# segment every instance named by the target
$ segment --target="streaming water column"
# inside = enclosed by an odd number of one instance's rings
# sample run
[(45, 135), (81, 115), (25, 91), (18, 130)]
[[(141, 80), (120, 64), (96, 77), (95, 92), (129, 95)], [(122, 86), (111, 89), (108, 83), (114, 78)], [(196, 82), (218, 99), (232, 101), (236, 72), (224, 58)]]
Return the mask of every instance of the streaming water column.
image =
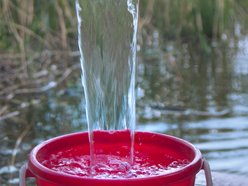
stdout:
[(127, 141), (129, 142), (128, 150), (129, 154), (126, 158), (126, 162), (131, 164), (133, 161), (133, 150), (135, 123), (135, 74), (136, 52), (138, 17), (138, 0), (77, 0), (76, 5), (78, 24), (78, 43), (81, 55), (82, 81), (86, 102), (86, 112), (88, 125), (90, 148), (91, 162), (91, 166), (97, 165), (97, 149), (95, 146), (96, 140), (105, 140), (103, 139), (98, 139), (94, 131), (105, 130), (111, 133), (125, 131), (129, 133)]

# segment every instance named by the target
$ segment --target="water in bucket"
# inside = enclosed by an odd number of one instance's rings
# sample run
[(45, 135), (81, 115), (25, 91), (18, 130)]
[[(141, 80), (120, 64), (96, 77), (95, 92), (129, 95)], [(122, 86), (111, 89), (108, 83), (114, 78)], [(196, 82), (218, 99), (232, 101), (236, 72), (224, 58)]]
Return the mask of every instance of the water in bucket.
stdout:
[[(161, 149), (161, 146), (151, 145), (141, 148), (137, 145), (135, 145), (134, 158), (132, 165), (124, 161), (129, 153), (130, 149), (126, 148), (126, 143), (122, 141), (121, 143), (110, 143), (97, 144), (95, 150), (101, 152), (95, 152), (98, 154), (95, 158), (95, 163), (93, 171), (90, 164), (91, 159), (88, 150), (89, 145), (86, 143), (68, 148), (62, 151), (59, 149), (58, 151), (54, 150), (47, 156), (40, 158), (39, 160), (44, 166), (57, 172), (65, 173), (78, 176), (87, 178), (88, 177), (100, 179), (112, 179), (135, 178), (140, 178), (171, 173), (176, 171), (190, 163), (190, 161), (186, 159), (177, 160), (182, 157), (175, 154), (173, 157), (167, 152), (169, 151)], [(124, 132), (120, 132), (113, 134), (117, 137), (129, 136), (125, 130)], [(101, 136), (107, 135), (113, 140), (112, 136), (103, 131), (98, 131), (100, 137)]]

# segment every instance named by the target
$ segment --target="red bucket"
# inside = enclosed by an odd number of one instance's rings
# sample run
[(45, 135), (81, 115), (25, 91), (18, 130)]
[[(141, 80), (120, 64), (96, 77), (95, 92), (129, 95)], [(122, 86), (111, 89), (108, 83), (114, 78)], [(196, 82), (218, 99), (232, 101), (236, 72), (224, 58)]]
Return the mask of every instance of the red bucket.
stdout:
[[(96, 178), (74, 175), (54, 170), (44, 165), (44, 160), (50, 158), (54, 152), (62, 152), (67, 150), (68, 148), (73, 149), (79, 149), (78, 146), (83, 146), (85, 149), (80, 148), (80, 152), (76, 150), (70, 152), (70, 156), (81, 153), (89, 154), (88, 132), (82, 132), (80, 133), (75, 133), (57, 137), (44, 142), (36, 146), (30, 153), (28, 164), (23, 166), (20, 172), (20, 186), (26, 186), (25, 179), (28, 177), (34, 177), (36, 180), (37, 186), (69, 186), (73, 185), (77, 186), (81, 186), (85, 185), (90, 186), (148, 186), (193, 186), (195, 181), (196, 174), (202, 169), (204, 169), (206, 177), (207, 186), (211, 186), (212, 184), (211, 176), (208, 164), (202, 157), (200, 151), (187, 141), (168, 135), (145, 132), (135, 132), (135, 136), (134, 149), (138, 151), (143, 151), (150, 155), (148, 156), (159, 161), (163, 161), (164, 156), (189, 161), (186, 165), (174, 171), (164, 174), (141, 177), (119, 178)], [(108, 147), (103, 150), (106, 151), (113, 151), (117, 145), (118, 146), (125, 144), (126, 135), (129, 134), (120, 132), (113, 135), (113, 133), (99, 131), (99, 136), (103, 139), (101, 143)], [(123, 156), (121, 152), (119, 156)]]

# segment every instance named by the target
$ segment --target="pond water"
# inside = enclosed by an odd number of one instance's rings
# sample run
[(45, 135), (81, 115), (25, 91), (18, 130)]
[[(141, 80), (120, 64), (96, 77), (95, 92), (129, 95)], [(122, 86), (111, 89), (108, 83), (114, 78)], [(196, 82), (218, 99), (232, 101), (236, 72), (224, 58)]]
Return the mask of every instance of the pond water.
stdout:
[[(189, 141), (199, 148), (210, 164), (212, 170), (239, 175), (248, 176), (248, 92), (248, 37), (221, 45), (213, 43), (212, 53), (203, 53), (191, 46), (186, 44), (167, 43), (163, 48), (155, 44), (139, 52), (137, 68), (136, 88), (137, 110), (137, 130), (158, 132), (173, 135)], [(25, 97), (27, 102), (33, 105), (21, 110), (21, 114), (17, 117), (0, 121), (0, 185), (18, 185), (18, 171), (27, 159), (27, 155), (33, 147), (42, 141), (63, 134), (87, 130), (86, 119), (84, 107), (83, 91), (80, 80), (80, 69), (78, 69), (68, 81), (65, 87), (54, 89), (41, 96)]]
[[(143, 57), (139, 69), (139, 75), (143, 78), (139, 79), (138, 94), (138, 105), (143, 109), (138, 109), (139, 122), (137, 128), (140, 130), (159, 132), (174, 135), (189, 141), (199, 148), (209, 162), (212, 170), (222, 172), (248, 176), (248, 167), (246, 163), (248, 159), (248, 96), (247, 92), (248, 84), (248, 39), (245, 37), (236, 43), (232, 43), (219, 49), (217, 45), (210, 55), (204, 55), (190, 51), (190, 49), (187, 45), (183, 46), (168, 45), (165, 52), (153, 51), (153, 56), (149, 59)], [(181, 48), (180, 53), (175, 52), (175, 48)]]

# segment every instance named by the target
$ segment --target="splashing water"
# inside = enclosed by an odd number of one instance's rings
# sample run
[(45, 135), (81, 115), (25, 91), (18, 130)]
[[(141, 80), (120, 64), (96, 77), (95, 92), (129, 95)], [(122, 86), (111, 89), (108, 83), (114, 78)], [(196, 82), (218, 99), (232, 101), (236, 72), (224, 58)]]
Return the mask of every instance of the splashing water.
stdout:
[[(187, 160), (180, 160), (162, 155), (163, 159), (158, 160), (151, 156), (145, 152), (135, 151), (134, 156), (134, 161), (132, 166), (128, 163), (124, 161), (122, 156), (114, 155), (100, 155), (94, 160), (98, 163), (91, 168), (90, 167), (90, 155), (84, 155), (76, 153), (78, 152), (83, 152), (85, 148), (84, 146), (78, 146), (70, 149), (70, 148), (65, 151), (61, 151), (53, 153), (47, 159), (42, 160), (42, 164), (47, 167), (58, 172), (74, 175), (87, 178), (89, 176), (94, 178), (103, 179), (143, 178), (144, 177), (154, 176), (172, 173), (177, 171), (188, 164), (190, 162)], [(73, 156), (68, 156), (68, 154), (73, 154)]]
[(91, 165), (94, 165), (95, 158), (95, 149), (94, 145), (97, 141), (94, 131), (99, 130), (106, 130), (113, 132), (120, 130), (126, 130), (130, 133), (128, 141), (129, 142), (130, 154), (126, 161), (132, 163), (133, 159), (133, 150), (135, 123), (135, 71), (137, 31), (138, 21), (138, 0), (76, 0), (76, 8), (78, 23), (78, 43), (81, 56), (82, 80), (86, 102), (86, 111), (88, 127), (90, 147)]

